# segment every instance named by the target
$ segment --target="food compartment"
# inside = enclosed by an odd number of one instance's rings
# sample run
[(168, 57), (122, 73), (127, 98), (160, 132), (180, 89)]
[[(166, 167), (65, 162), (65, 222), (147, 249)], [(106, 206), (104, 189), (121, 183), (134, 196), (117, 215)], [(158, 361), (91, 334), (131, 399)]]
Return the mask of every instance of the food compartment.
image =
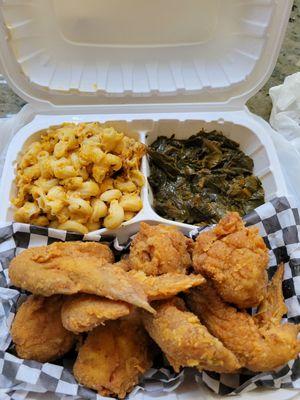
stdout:
[[(15, 197), (17, 193), (16, 181), (17, 169), (17, 165), (24, 153), (32, 143), (40, 139), (42, 130), (51, 126), (59, 125), (63, 122), (84, 122), (99, 121), (97, 117), (86, 116), (86, 118), (81, 117), (72, 119), (67, 117), (63, 118), (55, 117), (38, 118), (20, 130), (13, 139), (8, 150), (1, 185), (1, 197), (3, 200), (3, 207), (1, 208), (0, 215), (1, 220), (9, 221), (13, 221), (15, 209), (10, 200)], [(115, 129), (119, 132), (123, 132), (127, 136), (144, 143), (145, 141), (145, 136), (141, 125), (134, 122), (130, 123), (121, 121), (108, 121), (101, 123), (101, 127), (106, 128), (111, 127)], [(144, 210), (139, 210), (131, 220), (122, 222), (122, 226), (134, 222), (140, 218), (139, 214)], [(140, 196), (143, 203), (146, 195), (146, 190), (145, 185), (141, 189)], [(142, 160), (140, 171), (142, 171), (145, 160)], [(96, 232), (105, 232), (106, 228), (102, 228)], [(115, 230), (108, 231), (112, 234)]]
[[(264, 192), (264, 200), (268, 201), (277, 196), (285, 192), (281, 171), (277, 161), (277, 157), (272, 143), (267, 136), (260, 132), (251, 129), (245, 124), (230, 122), (223, 119), (212, 121), (190, 120), (181, 121), (179, 120), (161, 120), (154, 123), (152, 129), (147, 132), (146, 137), (146, 144), (151, 145), (160, 135), (169, 138), (174, 135), (174, 139), (182, 139), (186, 140), (200, 131), (208, 132), (215, 131), (221, 133), (227, 138), (237, 143), (241, 151), (252, 159), (254, 164), (253, 169), (253, 175), (257, 177), (261, 181)], [(148, 197), (149, 205), (155, 213), (159, 214), (154, 207), (154, 194), (148, 182)], [(151, 173), (148, 157), (147, 164), (146, 174), (148, 178)], [(177, 222), (178, 225), (187, 226), (191, 226), (188, 224)], [(171, 220), (164, 218), (164, 222)]]

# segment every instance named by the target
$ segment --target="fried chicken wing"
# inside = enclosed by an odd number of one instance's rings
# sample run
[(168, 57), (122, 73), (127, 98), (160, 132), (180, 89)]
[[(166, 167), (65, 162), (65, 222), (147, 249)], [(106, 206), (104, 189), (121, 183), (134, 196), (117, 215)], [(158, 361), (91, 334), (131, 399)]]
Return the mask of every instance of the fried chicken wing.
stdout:
[(115, 301), (100, 297), (95, 295), (78, 294), (73, 296), (69, 296), (64, 303), (61, 312), (61, 317), (63, 325), (66, 329), (75, 333), (78, 333), (90, 331), (107, 320), (114, 320), (127, 315), (130, 313), (132, 307), (128, 303)]
[[(281, 291), (281, 285), (282, 267), (280, 267), (277, 272), (268, 290), (269, 295), (267, 295), (266, 299), (262, 304), (261, 309), (255, 317), (250, 316), (246, 311), (240, 311), (233, 307), (223, 302), (211, 285), (207, 284), (200, 288), (192, 289), (191, 293), (187, 296), (187, 303), (190, 308), (201, 320), (207, 327), (211, 334), (219, 338), (222, 343), (236, 355), (241, 365), (253, 371), (271, 371), (295, 358), (300, 350), (300, 343), (297, 339), (297, 334), (299, 330), (299, 325), (287, 323), (283, 325), (280, 324), (280, 320), (285, 310), (283, 303), (282, 295), (278, 296), (279, 290)], [(278, 305), (275, 304), (275, 299), (280, 301)]]
[(88, 335), (87, 339), (79, 351), (78, 357), (74, 365), (74, 374), (76, 379), (82, 384), (97, 391), (103, 396), (113, 395), (123, 399), (129, 391), (130, 392), (137, 383), (142, 374), (150, 368), (152, 364), (152, 358), (150, 346), (150, 339), (141, 325), (130, 319), (126, 320), (108, 321), (104, 326), (100, 326), (95, 329)]
[(147, 276), (144, 272), (132, 270), (127, 273), (138, 282), (143, 288), (147, 296), (149, 301), (166, 299), (172, 297), (193, 287), (199, 286), (205, 282), (205, 278), (204, 278), (199, 274), (192, 274), (188, 275), (177, 273), (166, 273), (159, 276)]
[(26, 300), (19, 308), (13, 322), (11, 329), (11, 334), (18, 356), (25, 359), (35, 360), (41, 362), (45, 362), (52, 361), (62, 356), (66, 353), (71, 350), (76, 340), (76, 336), (64, 328), (60, 318), (60, 314), (63, 302), (62, 296), (54, 296), (46, 298), (31, 295)]
[(213, 337), (195, 315), (185, 309), (184, 303), (179, 299), (175, 299), (159, 302), (155, 307), (157, 313), (153, 316), (144, 312), (143, 317), (144, 325), (149, 334), (165, 354), (175, 371), (179, 371), (180, 367), (195, 367), (199, 370), (207, 370), (221, 372), (232, 372), (236, 371), (240, 368), (240, 364), (234, 354), (223, 345), (217, 338)]
[(174, 227), (163, 225), (158, 225), (152, 226), (142, 222), (140, 225), (140, 230), (131, 243), (130, 252), (128, 260), (130, 264), (131, 269), (144, 271), (146, 275), (160, 275), (166, 273), (185, 273), (187, 268), (191, 265), (191, 258), (190, 254), (193, 245), (193, 241), (185, 236)]
[(65, 294), (69, 295), (79, 293), (94, 294), (114, 300), (119, 300), (124, 301), (153, 312), (153, 310), (148, 303), (146, 295), (142, 287), (135, 281), (133, 282), (129, 275), (121, 267), (113, 267), (109, 264), (103, 265), (107, 258), (112, 261), (112, 255), (108, 247), (97, 243), (59, 243), (57, 242), (50, 245), (27, 249), (13, 259), (9, 267), (9, 274), (12, 284), (26, 290), (38, 295), (49, 296), (56, 294)]
[(268, 250), (263, 240), (258, 234), (258, 230), (256, 227), (248, 228), (245, 227), (241, 218), (238, 214), (233, 212), (228, 214), (211, 230), (202, 233), (197, 237), (193, 253), (193, 264), (196, 271), (201, 273), (205, 277), (211, 279), (217, 291), (224, 301), (235, 304), (238, 308), (245, 308), (257, 306), (265, 296), (267, 284), (267, 277), (266, 268), (268, 264)]
[(282, 289), (282, 282), (284, 270), (284, 265), (281, 263), (276, 272), (268, 286), (266, 295), (261, 303), (255, 316), (254, 315), (254, 319), (257, 325), (266, 327), (268, 326), (281, 324), (280, 323), (283, 315), (287, 312), (287, 308), (285, 304)]
[[(65, 302), (62, 309), (62, 321), (65, 328), (75, 333), (85, 332), (91, 330), (102, 323), (107, 320), (113, 320), (129, 314), (132, 308), (128, 303), (120, 302), (106, 299), (95, 295), (78, 294), (71, 296)], [(141, 271), (131, 270), (128, 274), (141, 285), (149, 301), (166, 299), (172, 297), (180, 292), (184, 291), (197, 286), (205, 282), (205, 279), (200, 275), (188, 275), (172, 273), (165, 274), (158, 276), (147, 276)]]

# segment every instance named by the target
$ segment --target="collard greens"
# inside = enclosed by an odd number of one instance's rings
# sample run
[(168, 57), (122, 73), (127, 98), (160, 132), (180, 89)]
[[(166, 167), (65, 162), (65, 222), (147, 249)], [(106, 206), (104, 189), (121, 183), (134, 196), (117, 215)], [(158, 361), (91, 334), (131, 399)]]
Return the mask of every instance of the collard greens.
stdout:
[(150, 176), (149, 181), (153, 191), (154, 199), (154, 207), (158, 214), (166, 218), (186, 223), (199, 225), (218, 222), (221, 217), (228, 211), (236, 211), (243, 215), (264, 203), (264, 193), (261, 182), (257, 177), (253, 176), (253, 161), (239, 149), (239, 145), (216, 131), (208, 132), (201, 131), (187, 140), (181, 140), (160, 136), (148, 149), (150, 164)]

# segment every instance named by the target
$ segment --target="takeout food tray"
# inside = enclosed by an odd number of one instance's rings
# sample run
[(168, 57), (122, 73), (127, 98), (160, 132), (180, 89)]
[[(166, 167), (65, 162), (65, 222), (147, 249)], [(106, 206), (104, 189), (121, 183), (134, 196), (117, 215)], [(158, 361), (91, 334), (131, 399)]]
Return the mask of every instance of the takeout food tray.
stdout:
[[(254, 160), (254, 174), (261, 179), (265, 192), (265, 201), (289, 194), (270, 134), (272, 130), (245, 108), (246, 101), (262, 87), (272, 72), (281, 46), (293, 0), (252, 0), (246, 1), (228, 0), (222, 2), (218, 0), (154, 0), (100, 0), (35, 0), (28, 2), (0, 1), (0, 70), (16, 93), (30, 104), (18, 116), (19, 129), (13, 128), (15, 134), (8, 149), (0, 185), (0, 221), (13, 221), (13, 213), (9, 200), (15, 190), (16, 162), (28, 143), (36, 139), (35, 131), (64, 122), (81, 122), (99, 121), (138, 138), (148, 145), (159, 135), (187, 138), (202, 129), (209, 131), (215, 129), (239, 143), (241, 149)], [(160, 218), (153, 209), (151, 191), (147, 183), (142, 190), (143, 209), (131, 220), (115, 231), (100, 230), (95, 232), (124, 239), (136, 232), (141, 221), (158, 222), (179, 226), (184, 232), (190, 231), (191, 226)], [(182, 390), (173, 396), (191, 400), (200, 395), (197, 386), (197, 393), (191, 389)], [(272, 398), (292, 398), (295, 392), (281, 390), (271, 394)], [(149, 173), (148, 159), (144, 156), (141, 168), (146, 177)], [(246, 398), (265, 398), (264, 393), (242, 394)], [(202, 393), (207, 399), (214, 396)], [(148, 395), (139, 395), (148, 399)]]
[[(38, 116), (18, 132), (11, 142), (8, 150), (3, 172), (0, 193), (2, 204), (0, 212), (0, 220), (13, 221), (13, 207), (10, 202), (11, 198), (15, 196), (16, 192), (15, 180), (16, 176), (16, 165), (22, 153), (30, 143), (39, 139), (39, 130), (65, 122), (80, 122), (101, 121), (104, 126), (111, 126), (127, 135), (136, 139), (147, 145), (152, 143), (159, 136), (170, 136), (174, 134), (176, 138), (185, 139), (198, 132), (202, 129), (206, 131), (216, 130), (220, 131), (227, 137), (239, 143), (242, 151), (254, 160), (254, 173), (262, 182), (265, 193), (265, 201), (270, 200), (275, 197), (286, 195), (287, 191), (279, 162), (272, 141), (254, 121), (233, 115), (228, 115), (226, 122), (223, 118), (219, 118), (217, 113), (209, 118), (205, 114), (197, 119), (152, 119), (139, 119), (135, 116), (129, 115), (123, 120), (113, 120), (105, 119), (99, 115), (92, 115)], [(90, 233), (116, 235), (121, 238), (132, 234), (136, 231), (138, 223), (142, 221), (157, 222), (170, 225), (175, 225), (184, 231), (188, 231), (194, 226), (165, 219), (159, 216), (153, 208), (153, 197), (150, 185), (146, 182), (142, 189), (141, 195), (143, 203), (143, 208), (134, 218), (122, 224), (120, 228), (113, 231), (108, 231), (104, 228)], [(145, 177), (150, 176), (149, 165), (147, 155), (142, 160), (141, 170)]]

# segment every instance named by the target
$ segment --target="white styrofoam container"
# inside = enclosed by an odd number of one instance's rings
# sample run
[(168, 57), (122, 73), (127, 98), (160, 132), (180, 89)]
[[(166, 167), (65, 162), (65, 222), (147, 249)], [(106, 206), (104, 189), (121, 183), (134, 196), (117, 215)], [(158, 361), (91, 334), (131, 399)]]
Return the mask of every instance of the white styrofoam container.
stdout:
[[(130, 109), (136, 112), (144, 112), (155, 104), (167, 104), (170, 112), (176, 103), (183, 112), (183, 103), (202, 104), (207, 111), (208, 105), (218, 110), (225, 107), (242, 108), (246, 102), (263, 84), (273, 70), (288, 21), (292, 0), (134, 0), (34, 0), (28, 1), (0, 0), (0, 58), (5, 75), (16, 92), (40, 111), (55, 107), (59, 112), (73, 108), (82, 113), (100, 105), (117, 106), (119, 112), (129, 104), (135, 104)], [(102, 106), (100, 112), (106, 111)]]
[[(2, 206), (0, 210), (0, 220), (13, 221), (13, 208), (10, 203), (10, 199), (16, 195), (15, 179), (16, 175), (16, 167), (24, 149), (32, 142), (38, 139), (39, 134), (34, 132), (66, 121), (75, 122), (100, 121), (108, 126), (112, 126), (130, 136), (146, 144), (150, 144), (160, 135), (169, 136), (173, 134), (178, 138), (187, 138), (202, 129), (209, 131), (214, 129), (221, 130), (226, 136), (240, 144), (240, 148), (254, 160), (254, 174), (260, 178), (264, 188), (266, 201), (276, 196), (285, 195), (287, 191), (278, 159), (271, 139), (266, 135), (258, 124), (254, 122), (250, 116), (246, 120), (245, 116), (241, 117), (238, 112), (229, 114), (225, 122), (220, 113), (197, 114), (197, 119), (184, 118), (182, 114), (181, 119), (169, 118), (157, 119), (157, 115), (149, 115), (147, 119), (141, 119), (135, 116), (133, 120), (130, 116), (123, 116), (122, 120), (118, 120), (116, 116), (86, 115), (70, 115), (56, 116), (52, 115), (36, 116), (34, 120), (19, 130), (10, 143), (5, 161), (0, 194)], [(142, 191), (143, 208), (133, 219), (124, 223), (122, 228), (112, 231), (101, 229), (93, 233), (108, 234), (116, 234), (120, 240), (135, 232), (140, 221), (148, 221), (164, 223), (178, 226), (184, 231), (190, 230), (193, 226), (164, 219), (155, 212), (152, 206), (152, 196), (151, 189), (146, 181)], [(145, 176), (149, 176), (148, 158), (144, 157), (141, 166), (141, 170)]]
[[(262, 180), (267, 200), (288, 192), (275, 149), (269, 135), (272, 130), (245, 108), (246, 101), (262, 87), (274, 68), (284, 35), (293, 0), (84, 0), (34, 0), (28, 1), (0, 0), (0, 69), (15, 92), (30, 104), (32, 116), (15, 135), (9, 146), (0, 185), (0, 220), (12, 221), (13, 216), (9, 198), (15, 191), (14, 183), (16, 163), (21, 152), (34, 137), (35, 131), (65, 121), (100, 121), (114, 126), (146, 143), (151, 143), (157, 136), (175, 133), (177, 137), (186, 138), (203, 128), (207, 130), (217, 129), (240, 144), (242, 150), (254, 159), (254, 173)], [(185, 231), (190, 226), (162, 219), (153, 211), (151, 191), (147, 185), (143, 189), (143, 210), (121, 228), (112, 232), (121, 239), (137, 230), (140, 220), (175, 224)], [(199, 396), (206, 399), (220, 398), (207, 390), (186, 384), (174, 394), (162, 394), (161, 397), (192, 400)], [(282, 389), (278, 391), (257, 391), (239, 396), (244, 399), (253, 398), (291, 399), (295, 395), (294, 391)], [(148, 176), (150, 170), (144, 157), (141, 170)], [(139, 394), (145, 400), (152, 396), (146, 394)]]

